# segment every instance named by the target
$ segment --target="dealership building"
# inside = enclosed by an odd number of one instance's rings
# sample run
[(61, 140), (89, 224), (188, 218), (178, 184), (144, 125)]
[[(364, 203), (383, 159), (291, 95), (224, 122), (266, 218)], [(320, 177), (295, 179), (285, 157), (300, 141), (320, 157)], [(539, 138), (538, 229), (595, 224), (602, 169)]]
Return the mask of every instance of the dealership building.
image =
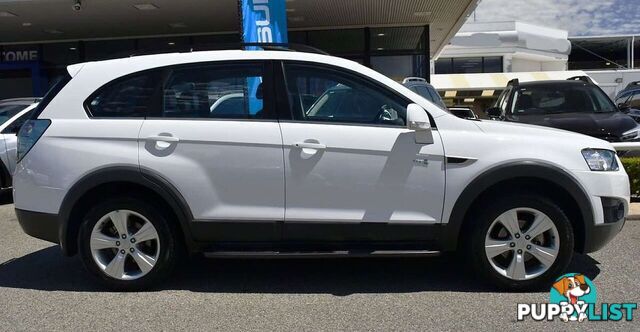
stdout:
[[(145, 54), (238, 48), (240, 44), (239, 0), (146, 0), (131, 1), (127, 0), (24, 0), (0, 3), (0, 99), (15, 97), (40, 96), (69, 64)], [(289, 43), (315, 47), (330, 54), (348, 58), (373, 68), (397, 80), (410, 76), (429, 77), (431, 59), (446, 46), (475, 8), (479, 0), (349, 0), (286, 0), (286, 9)]]

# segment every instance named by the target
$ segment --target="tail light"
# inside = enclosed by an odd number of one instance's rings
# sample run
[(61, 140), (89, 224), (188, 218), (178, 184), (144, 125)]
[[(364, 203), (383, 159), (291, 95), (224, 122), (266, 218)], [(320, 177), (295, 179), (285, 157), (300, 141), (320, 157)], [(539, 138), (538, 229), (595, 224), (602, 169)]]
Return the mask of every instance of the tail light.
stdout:
[(51, 123), (51, 120), (47, 119), (33, 119), (25, 122), (19, 131), (17, 137), (17, 161), (19, 162), (30, 150), (34, 146), (38, 140), (44, 133)]

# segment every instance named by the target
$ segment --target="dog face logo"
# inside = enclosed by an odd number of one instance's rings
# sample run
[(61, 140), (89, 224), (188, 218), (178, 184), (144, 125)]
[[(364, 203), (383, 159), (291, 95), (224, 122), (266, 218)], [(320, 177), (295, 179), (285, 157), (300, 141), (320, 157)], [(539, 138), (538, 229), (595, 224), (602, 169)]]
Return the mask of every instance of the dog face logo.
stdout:
[(591, 290), (588, 284), (586, 283), (584, 275), (578, 274), (571, 276), (566, 276), (560, 279), (560, 280), (553, 284), (553, 288), (555, 289), (566, 298), (568, 303), (573, 304), (577, 304), (580, 298), (585, 295), (590, 293)]
[(597, 293), (595, 286), (590, 279), (582, 274), (571, 273), (561, 276), (552, 286), (550, 296), (550, 303), (558, 304), (565, 310), (558, 317), (564, 321), (584, 321), (587, 317), (586, 309), (589, 304), (595, 304)]

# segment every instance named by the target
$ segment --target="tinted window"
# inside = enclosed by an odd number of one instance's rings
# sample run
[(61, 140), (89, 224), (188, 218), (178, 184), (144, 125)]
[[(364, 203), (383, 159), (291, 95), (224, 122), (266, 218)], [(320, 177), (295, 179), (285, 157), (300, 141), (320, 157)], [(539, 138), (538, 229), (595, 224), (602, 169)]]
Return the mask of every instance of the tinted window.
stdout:
[(296, 120), (375, 124), (396, 125), (401, 126), (405, 124), (406, 108), (406, 102), (359, 77), (328, 69), (302, 65), (285, 64), (289, 100), (292, 107), (293, 116)]
[(117, 118), (120, 117), (145, 117), (150, 106), (158, 83), (160, 79), (160, 74), (156, 71), (152, 71), (139, 74), (135, 74), (115, 81), (98, 90), (96, 94), (92, 96), (88, 104), (89, 110), (92, 116), (97, 117)]
[(31, 110), (22, 115), (12, 123), (5, 128), (2, 133), (4, 134), (11, 133), (16, 134), (25, 122), (30, 119), (34, 111), (35, 110)]
[(254, 64), (230, 65), (219, 65), (175, 70), (170, 76), (164, 87), (163, 110), (163, 117), (186, 118), (222, 118), (239, 119), (264, 118), (263, 87), (263, 71), (262, 64)]
[(521, 87), (517, 91), (514, 97), (514, 106), (512, 112), (516, 115), (543, 114), (550, 113), (587, 112), (612, 112), (616, 110), (614, 106), (605, 94), (595, 86), (586, 85), (564, 84), (558, 84), (556, 85)]
[(631, 96), (626, 102), (627, 105), (632, 108), (639, 109), (640, 109), (640, 93), (638, 93), (631, 95)]
[(28, 105), (0, 105), (0, 125), (5, 123), (8, 120), (17, 114), (21, 111), (25, 109)]
[(415, 92), (422, 96), (426, 99), (439, 106), (446, 109), (446, 107), (440, 96), (435, 89), (429, 87), (425, 85), (416, 85), (411, 88), (415, 91)]

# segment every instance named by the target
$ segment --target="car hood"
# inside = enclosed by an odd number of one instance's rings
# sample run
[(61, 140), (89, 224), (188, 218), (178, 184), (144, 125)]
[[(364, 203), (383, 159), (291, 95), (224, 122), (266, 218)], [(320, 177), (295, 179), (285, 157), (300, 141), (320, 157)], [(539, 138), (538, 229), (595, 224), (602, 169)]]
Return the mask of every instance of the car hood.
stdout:
[(611, 112), (607, 113), (563, 113), (551, 114), (511, 116), (506, 120), (567, 130), (595, 137), (611, 140), (616, 140), (620, 138), (623, 133), (638, 126), (637, 122), (629, 116), (620, 112)]
[(479, 129), (488, 134), (504, 137), (514, 137), (507, 140), (526, 141), (535, 144), (542, 141), (553, 142), (561, 142), (564, 144), (571, 144), (573, 142), (582, 147), (600, 148), (604, 149), (613, 150), (613, 148), (609, 142), (582, 134), (574, 132), (542, 126), (511, 122), (487, 120), (480, 121), (472, 121), (477, 125)]

